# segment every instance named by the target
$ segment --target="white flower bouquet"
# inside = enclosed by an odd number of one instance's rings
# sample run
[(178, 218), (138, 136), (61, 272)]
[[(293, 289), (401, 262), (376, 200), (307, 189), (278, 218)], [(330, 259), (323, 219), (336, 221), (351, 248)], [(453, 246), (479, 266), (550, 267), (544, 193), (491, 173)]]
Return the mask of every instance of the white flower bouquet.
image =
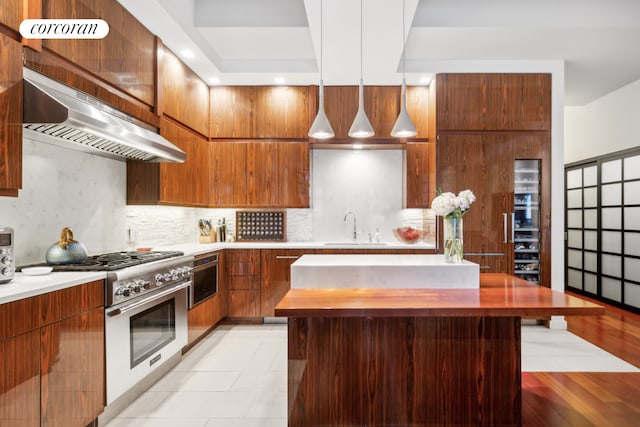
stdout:
[(477, 199), (471, 190), (464, 190), (459, 192), (457, 196), (451, 192), (438, 192), (438, 196), (432, 201), (431, 207), (436, 215), (444, 217), (445, 219), (454, 218), (460, 218), (469, 210), (472, 203)]

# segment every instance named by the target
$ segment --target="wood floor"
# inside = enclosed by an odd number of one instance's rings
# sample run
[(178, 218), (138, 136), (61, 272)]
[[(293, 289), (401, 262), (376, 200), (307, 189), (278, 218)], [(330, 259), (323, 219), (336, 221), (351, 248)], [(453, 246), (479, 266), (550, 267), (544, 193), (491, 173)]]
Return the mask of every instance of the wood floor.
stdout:
[[(640, 373), (523, 373), (523, 427), (635, 427), (640, 425)], [(605, 316), (582, 316), (566, 317), (569, 331), (634, 365), (640, 367), (640, 316), (607, 305)]]

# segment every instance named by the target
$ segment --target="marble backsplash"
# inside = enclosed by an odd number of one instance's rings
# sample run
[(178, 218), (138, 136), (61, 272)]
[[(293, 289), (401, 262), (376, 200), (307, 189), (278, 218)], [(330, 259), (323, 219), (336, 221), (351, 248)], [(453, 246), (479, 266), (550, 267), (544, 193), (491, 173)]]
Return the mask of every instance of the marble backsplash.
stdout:
[(125, 238), (126, 164), (121, 162), (24, 138), (23, 143), (23, 188), (17, 197), (0, 197), (0, 224), (13, 228), (15, 232), (15, 253), (17, 265), (44, 262), (47, 249), (59, 239), (62, 228), (71, 227), (76, 239), (84, 244), (90, 254), (122, 250)]

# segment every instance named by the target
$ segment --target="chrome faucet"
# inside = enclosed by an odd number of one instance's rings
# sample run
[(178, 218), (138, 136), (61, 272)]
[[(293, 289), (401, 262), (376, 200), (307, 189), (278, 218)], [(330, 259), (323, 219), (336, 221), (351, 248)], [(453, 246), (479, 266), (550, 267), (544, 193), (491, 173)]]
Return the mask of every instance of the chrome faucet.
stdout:
[(356, 219), (356, 215), (351, 211), (347, 211), (344, 216), (344, 222), (346, 222), (349, 215), (352, 215), (353, 219), (353, 240), (354, 242), (357, 241), (357, 237), (358, 233), (357, 232)]

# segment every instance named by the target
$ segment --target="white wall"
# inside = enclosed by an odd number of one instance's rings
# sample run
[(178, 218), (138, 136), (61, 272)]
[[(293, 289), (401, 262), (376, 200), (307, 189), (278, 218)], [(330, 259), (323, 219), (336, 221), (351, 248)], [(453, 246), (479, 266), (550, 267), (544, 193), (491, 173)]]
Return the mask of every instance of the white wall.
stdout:
[(23, 144), (23, 187), (18, 198), (0, 196), (0, 224), (11, 227), (15, 230), (16, 265), (44, 262), (46, 250), (59, 239), (62, 227), (71, 227), (75, 238), (86, 246), (89, 253), (97, 253), (122, 249), (125, 235), (126, 171), (125, 163), (51, 145), (24, 139)]
[(584, 106), (565, 108), (565, 163), (571, 163), (615, 152), (634, 147), (640, 146), (640, 80), (637, 81), (604, 96)]
[(403, 152), (399, 150), (333, 150), (324, 149), (312, 151), (312, 177), (311, 181), (313, 218), (313, 232), (312, 237), (314, 241), (351, 241), (353, 233), (353, 215), (344, 220), (345, 213), (351, 210), (357, 219), (357, 227), (361, 239), (366, 238), (368, 232), (375, 232), (377, 227), (382, 235), (382, 240), (392, 240), (391, 229), (398, 226), (397, 213), (402, 209), (403, 167)]

